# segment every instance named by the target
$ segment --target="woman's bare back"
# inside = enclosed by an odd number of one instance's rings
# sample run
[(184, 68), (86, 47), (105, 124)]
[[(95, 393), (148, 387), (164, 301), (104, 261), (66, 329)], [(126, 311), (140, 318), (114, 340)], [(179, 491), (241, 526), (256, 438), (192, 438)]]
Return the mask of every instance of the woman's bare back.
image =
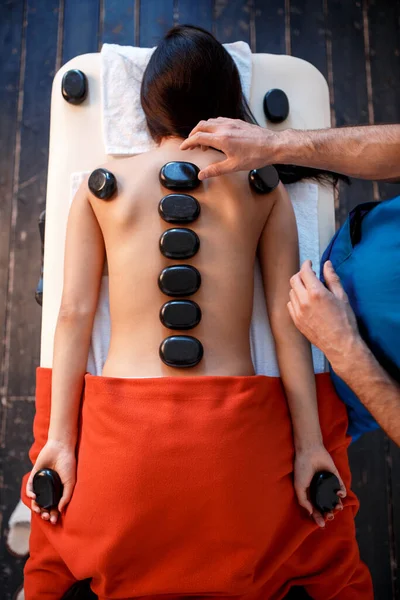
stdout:
[[(111, 329), (111, 339), (109, 352), (101, 374), (112, 377), (141, 377), (207, 375), (252, 375), (254, 371), (250, 353), (249, 330), (253, 304), (254, 264), (258, 241), (272, 204), (268, 196), (260, 196), (251, 191), (245, 171), (207, 180), (191, 193), (201, 204), (201, 215), (189, 226), (200, 238), (200, 251), (188, 260), (171, 260), (162, 255), (159, 248), (159, 238), (163, 232), (172, 226), (159, 216), (158, 205), (161, 198), (171, 192), (160, 184), (158, 176), (161, 166), (170, 161), (190, 161), (202, 168), (208, 164), (225, 157), (215, 151), (202, 152), (199, 148), (189, 153), (178, 150), (180, 141), (172, 138), (153, 151), (134, 157), (110, 162), (102, 166), (113, 172), (118, 182), (118, 194), (110, 201), (100, 200), (91, 194), (89, 199), (103, 234), (108, 263)], [(158, 287), (158, 277), (162, 269), (176, 264), (191, 264), (200, 271), (202, 280), (199, 290), (188, 298), (195, 301), (202, 309), (201, 323), (187, 331), (170, 330), (161, 323), (159, 316), (161, 306), (172, 298), (164, 294)], [(163, 339), (174, 334), (189, 334), (200, 340), (204, 349), (204, 357), (194, 368), (174, 368), (163, 363), (159, 356), (159, 347)]]

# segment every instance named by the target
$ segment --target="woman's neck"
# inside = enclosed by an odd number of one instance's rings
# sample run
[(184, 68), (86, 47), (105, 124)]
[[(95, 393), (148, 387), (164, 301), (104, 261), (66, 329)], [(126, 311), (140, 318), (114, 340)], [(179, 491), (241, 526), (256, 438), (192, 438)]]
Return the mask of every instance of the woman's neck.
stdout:
[(162, 138), (159, 144), (159, 147), (164, 147), (162, 148), (169, 147), (179, 147), (184, 140), (184, 138), (179, 136), (167, 136)]

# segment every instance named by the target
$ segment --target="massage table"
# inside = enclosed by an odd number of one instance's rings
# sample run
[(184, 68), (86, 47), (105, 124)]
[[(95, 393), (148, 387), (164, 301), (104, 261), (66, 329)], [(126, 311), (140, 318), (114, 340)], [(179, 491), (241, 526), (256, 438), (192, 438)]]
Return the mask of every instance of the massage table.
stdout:
[[(73, 57), (55, 74), (52, 89), (48, 171), (43, 276), (43, 288), (40, 367), (52, 367), (54, 335), (62, 293), (64, 249), (67, 219), (70, 203), (70, 179), (73, 172), (90, 171), (111, 158), (105, 152), (102, 128), (101, 77), (101, 53), (92, 53)], [(330, 105), (328, 84), (321, 73), (309, 63), (301, 59), (285, 55), (253, 54), (250, 99), (250, 106), (258, 122), (272, 130), (281, 130), (286, 128), (303, 129), (316, 129), (330, 127)], [(318, 219), (319, 239), (315, 241), (320, 256), (335, 232), (334, 192), (332, 187), (317, 184), (318, 192)], [(15, 553), (22, 556), (28, 553), (30, 512), (20, 500), (10, 519), (9, 526), (8, 547)], [(82, 104), (74, 105), (65, 101), (61, 92), (63, 75), (71, 69), (80, 69), (88, 78), (88, 96)], [(277, 124), (267, 122), (263, 108), (263, 99), (267, 90), (276, 88), (282, 89), (288, 97), (290, 105), (289, 115), (284, 122)]]
[[(70, 204), (70, 174), (84, 171), (89, 172), (111, 158), (105, 152), (101, 126), (102, 114), (100, 71), (100, 54), (85, 54), (74, 58), (64, 65), (55, 75), (52, 91), (49, 159), (46, 210), (43, 280), (43, 307), (41, 339), (40, 367), (51, 369), (54, 335), (62, 293), (64, 248), (67, 218)], [(306, 129), (326, 128), (330, 126), (330, 109), (328, 85), (320, 72), (308, 63), (298, 58), (265, 54), (253, 54), (250, 106), (259, 124), (274, 130), (289, 128)], [(312, 184), (317, 189), (318, 239), (314, 240), (319, 258), (335, 231), (334, 194), (332, 186)], [(29, 509), (20, 502), (10, 522), (9, 548), (22, 555), (28, 552), (27, 527), (31, 517)], [(62, 78), (69, 69), (78, 69), (86, 75), (88, 83), (88, 96), (82, 104), (74, 105), (66, 102), (61, 93)], [(267, 123), (263, 109), (263, 99), (266, 92), (274, 88), (282, 89), (289, 99), (290, 111), (286, 120), (279, 124)], [(107, 265), (105, 265), (103, 279), (107, 276)]]
[[(55, 74), (52, 90), (48, 177), (47, 187), (43, 285), (44, 289), (42, 319), (40, 365), (49, 368), (52, 364), (54, 334), (62, 293), (64, 244), (69, 207), (70, 177), (73, 172), (90, 171), (111, 158), (105, 154), (102, 133), (100, 70), (100, 53), (76, 56), (67, 63)], [(252, 54), (253, 67), (250, 100), (250, 106), (258, 122), (272, 130), (291, 128), (298, 129), (317, 129), (330, 127), (330, 106), (328, 85), (321, 73), (312, 65), (299, 58), (268, 54)], [(335, 231), (334, 195), (332, 187), (318, 185), (318, 205), (319, 255), (323, 252)], [(61, 93), (62, 76), (70, 69), (80, 69), (88, 78), (88, 97), (82, 104), (74, 106), (65, 101)], [(267, 123), (263, 108), (263, 99), (266, 92), (274, 88), (282, 89), (288, 97), (290, 106), (288, 118), (281, 124)]]

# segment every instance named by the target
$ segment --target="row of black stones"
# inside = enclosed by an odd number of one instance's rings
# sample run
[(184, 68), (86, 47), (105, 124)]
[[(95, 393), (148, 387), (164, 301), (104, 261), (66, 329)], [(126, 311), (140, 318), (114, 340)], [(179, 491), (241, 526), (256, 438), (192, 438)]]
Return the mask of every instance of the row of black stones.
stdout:
[[(198, 364), (203, 356), (203, 346), (197, 338), (187, 335), (172, 335), (163, 340), (159, 349), (159, 354), (162, 361), (170, 367), (192, 367)], [(158, 282), (159, 288), (164, 294), (177, 298), (186, 297), (195, 294), (201, 285), (201, 274), (193, 265), (180, 264), (164, 268), (159, 275)], [(168, 223), (179, 225), (191, 223), (199, 217), (201, 209), (199, 202), (191, 195), (184, 193), (171, 193), (161, 199), (158, 209), (160, 217)], [(168, 258), (178, 260), (190, 258), (198, 252), (200, 245), (199, 236), (192, 230), (185, 227), (175, 227), (164, 231), (159, 240), (159, 247), (162, 254)], [(163, 325), (169, 329), (182, 330), (192, 329), (198, 325), (201, 319), (201, 310), (197, 303), (191, 300), (182, 299), (167, 301), (160, 309), (160, 319)], [(196, 188), (200, 183), (198, 176), (199, 168), (191, 163), (174, 161), (166, 164), (160, 170), (159, 177), (161, 184), (168, 189), (175, 190), (189, 191)]]
[[(186, 194), (169, 194), (160, 200), (159, 209), (159, 214), (166, 222), (184, 224), (189, 223), (197, 219), (200, 213), (200, 206), (196, 199)], [(179, 246), (180, 258), (187, 258), (194, 255), (197, 251), (200, 243), (198, 237), (194, 231), (184, 228), (174, 228), (165, 232), (160, 240), (160, 249), (168, 258), (179, 258), (173, 254), (173, 248), (176, 244), (175, 239), (179, 236), (180, 242)], [(117, 184), (115, 176), (109, 171), (103, 168), (98, 168), (91, 173), (88, 182), (89, 189), (98, 199), (109, 200), (117, 193)], [(274, 190), (279, 183), (279, 175), (274, 166), (269, 165), (258, 169), (251, 170), (248, 176), (249, 182), (254, 191), (260, 194), (267, 194)], [(186, 248), (187, 255), (183, 256)], [(170, 257), (167, 252), (171, 253)]]
[[(203, 348), (201, 343), (196, 337), (185, 335), (176, 335), (165, 338), (159, 348), (160, 357), (166, 365), (177, 367), (193, 367), (203, 358)], [(201, 284), (201, 275), (194, 266), (182, 264), (164, 268), (159, 275), (158, 282), (161, 291), (168, 296), (179, 297), (190, 296), (197, 292)], [(174, 227), (163, 232), (159, 241), (160, 252), (167, 258), (178, 260), (190, 258), (198, 252), (200, 245), (200, 240), (194, 231), (185, 227)], [(191, 195), (184, 193), (171, 193), (161, 199), (158, 209), (162, 219), (168, 223), (181, 225), (191, 223), (199, 217), (201, 208), (199, 202)], [(160, 319), (165, 327), (177, 330), (186, 330), (196, 327), (201, 319), (201, 308), (192, 300), (172, 300), (164, 304), (160, 310)], [(198, 177), (199, 168), (195, 165), (187, 162), (169, 162), (160, 169), (159, 179), (162, 185), (171, 190), (193, 190), (200, 184)], [(88, 187), (95, 196), (103, 200), (110, 200), (118, 190), (117, 182), (114, 174), (102, 167), (92, 172), (88, 181)], [(266, 194), (272, 191), (279, 183), (278, 173), (273, 166), (268, 166), (249, 172), (249, 183), (257, 193)]]

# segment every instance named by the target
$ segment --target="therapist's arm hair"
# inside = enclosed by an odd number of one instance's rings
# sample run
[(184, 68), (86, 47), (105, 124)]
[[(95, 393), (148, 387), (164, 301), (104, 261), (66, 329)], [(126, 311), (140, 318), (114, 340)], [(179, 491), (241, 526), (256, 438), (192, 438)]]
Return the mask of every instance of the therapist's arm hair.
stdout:
[(48, 435), (49, 439), (72, 445), (76, 445), (80, 403), (86, 370), (92, 329), (97, 305), (105, 256), (105, 248), (102, 233), (88, 198), (87, 178), (85, 178), (74, 197), (68, 217), (65, 248), (64, 267), (64, 280), (62, 298), (55, 333), (52, 371), (51, 414)]
[(330, 261), (326, 261), (323, 268), (324, 277), (327, 287), (319, 280), (311, 267), (311, 261), (307, 260), (303, 264), (299, 272), (291, 278), (290, 300), (287, 307), (296, 326), (311, 343), (321, 349), (334, 370), (348, 385), (388, 435), (396, 444), (400, 445), (400, 385), (381, 366), (360, 336), (356, 318), (339, 278)]
[(200, 122), (181, 145), (181, 149), (188, 149), (200, 145), (204, 148), (212, 147), (224, 152), (227, 160), (207, 166), (199, 172), (199, 180), (234, 171), (257, 168), (271, 164), (283, 169), (281, 178), (284, 183), (292, 182), (282, 178), (287, 169), (286, 165), (294, 165), (305, 168), (317, 169), (316, 173), (303, 173), (301, 177), (314, 176), (320, 171), (326, 171), (347, 176), (372, 180), (400, 181), (400, 124), (337, 128), (318, 130), (300, 130), (288, 129), (280, 132), (270, 130), (238, 119), (218, 118)]
[(400, 447), (400, 385), (384, 370), (361, 338), (358, 338), (352, 347), (351, 356), (344, 356), (332, 365), (335, 371), (352, 390), (390, 438)]
[(278, 135), (281, 156), (278, 162), (291, 163), (298, 165), (331, 170), (353, 177), (371, 180), (400, 181), (400, 124), (386, 125), (364, 126), (305, 131), (287, 130)]
[(264, 285), (267, 309), (274, 340), (281, 378), (287, 398), (293, 426), (294, 442), (296, 451), (323, 444), (319, 420), (315, 380), (310, 342), (306, 339), (294, 325), (287, 309), (290, 287), (290, 278), (299, 269), (299, 252), (297, 227), (293, 208), (285, 187), (280, 183), (276, 189), (266, 197), (266, 201), (274, 202), (258, 244), (258, 252)]

